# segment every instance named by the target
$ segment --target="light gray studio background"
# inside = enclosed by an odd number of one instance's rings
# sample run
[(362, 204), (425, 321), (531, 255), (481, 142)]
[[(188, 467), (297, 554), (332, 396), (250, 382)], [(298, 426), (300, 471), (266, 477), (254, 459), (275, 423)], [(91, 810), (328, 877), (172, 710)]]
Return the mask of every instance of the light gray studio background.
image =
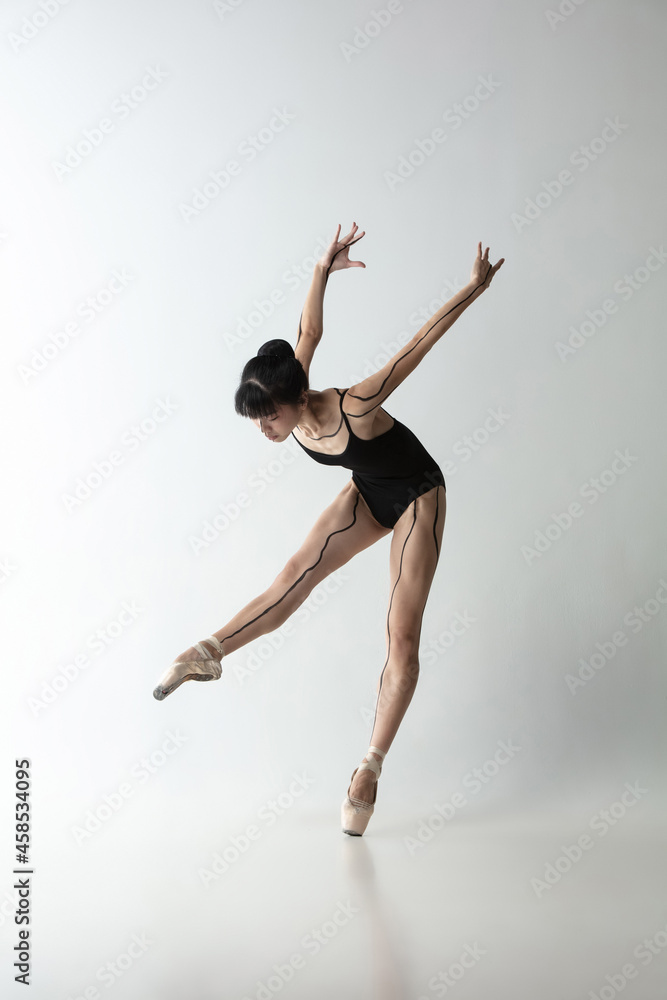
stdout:
[[(664, 102), (667, 11), (659, 0), (563, 3), (415, 0), (391, 3), (145, 0), (4, 2), (0, 8), (1, 258), (4, 363), (0, 377), (3, 479), (0, 592), (3, 627), (2, 976), (13, 989), (14, 759), (31, 759), (34, 997), (83, 996), (101, 966), (147, 929), (154, 944), (112, 996), (255, 996), (263, 967), (243, 964), (233, 916), (204, 911), (200, 870), (272, 800), (307, 779), (283, 827), (339, 832), (339, 806), (370, 737), (389, 595), (389, 536), (364, 552), (312, 593), (289, 634), (262, 638), (226, 658), (218, 684), (185, 686), (162, 704), (152, 698), (154, 684), (178, 653), (220, 627), (271, 582), (351, 473), (317, 465), (292, 442), (274, 446), (232, 408), (240, 370), (264, 341), (278, 336), (294, 343), (313, 264), (340, 225), (367, 230), (350, 255), (367, 266), (330, 275), (324, 303), (324, 335), (311, 368), (311, 387), (349, 386), (382, 366), (468, 279), (479, 239), (506, 262), (488, 291), (467, 310), (384, 406), (418, 435), (446, 473), (447, 511), (442, 553), (423, 620), (420, 684), (386, 761), (368, 840), (391, 840), (404, 865), (411, 861), (408, 839), (437, 804), (465, 791), (465, 823), (504, 822), (512, 836), (571, 825), (572, 840), (631, 786), (639, 790), (606, 841), (658, 829), (665, 819), (665, 624), (666, 620), (664, 342), (666, 231)], [(200, 920), (224, 950), (228, 990), (187, 992), (204, 954), (179, 953), (178, 941), (196, 942)], [(281, 867), (279, 851), (266, 871), (247, 858), (235, 889), (257, 916)], [(647, 901), (636, 926), (655, 931), (667, 920), (663, 897)], [(325, 850), (308, 875), (293, 857), (284, 897), (331, 863)], [(523, 894), (561, 844), (557, 835), (517, 888)], [(557, 995), (586, 995), (612, 966), (593, 977)], [(247, 946), (255, 924), (246, 912), (242, 937)]]

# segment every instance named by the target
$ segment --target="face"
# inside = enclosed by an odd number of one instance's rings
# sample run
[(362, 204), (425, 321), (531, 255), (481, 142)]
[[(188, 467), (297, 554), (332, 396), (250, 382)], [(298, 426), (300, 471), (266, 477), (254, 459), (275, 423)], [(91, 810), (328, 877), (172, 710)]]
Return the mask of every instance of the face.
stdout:
[(261, 418), (253, 419), (255, 426), (270, 440), (274, 442), (281, 442), (285, 440), (296, 426), (303, 412), (303, 406), (285, 405), (277, 405), (275, 412)]

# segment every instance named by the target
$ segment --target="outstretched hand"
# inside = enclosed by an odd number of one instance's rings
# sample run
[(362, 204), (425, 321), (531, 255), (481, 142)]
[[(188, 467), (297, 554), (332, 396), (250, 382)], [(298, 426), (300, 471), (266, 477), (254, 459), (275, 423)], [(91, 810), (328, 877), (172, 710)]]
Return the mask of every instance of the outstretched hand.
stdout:
[(360, 261), (350, 261), (348, 256), (350, 246), (366, 235), (364, 230), (354, 239), (358, 226), (353, 222), (353, 228), (347, 236), (339, 240), (341, 225), (339, 224), (334, 238), (318, 263), (330, 272), (351, 267), (360, 267), (365, 268), (365, 264)]
[(477, 256), (472, 267), (470, 282), (476, 285), (483, 285), (486, 289), (491, 282), (495, 274), (500, 268), (506, 258), (502, 258), (493, 266), (488, 259), (489, 249), (488, 246), (482, 256), (482, 243), (478, 242)]

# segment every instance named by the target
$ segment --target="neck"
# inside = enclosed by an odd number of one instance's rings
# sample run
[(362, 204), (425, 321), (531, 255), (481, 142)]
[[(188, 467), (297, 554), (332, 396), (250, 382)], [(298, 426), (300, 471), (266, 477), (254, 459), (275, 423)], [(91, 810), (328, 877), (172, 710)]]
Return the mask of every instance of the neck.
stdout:
[(297, 426), (302, 433), (309, 437), (318, 437), (322, 435), (321, 407), (320, 405), (322, 393), (314, 390), (308, 390), (308, 402), (298, 420)]

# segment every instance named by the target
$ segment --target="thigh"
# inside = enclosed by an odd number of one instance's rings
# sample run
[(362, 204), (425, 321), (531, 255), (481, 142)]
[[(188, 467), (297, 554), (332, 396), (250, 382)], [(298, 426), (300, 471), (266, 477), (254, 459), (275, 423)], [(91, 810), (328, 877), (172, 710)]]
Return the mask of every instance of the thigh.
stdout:
[(350, 480), (334, 500), (318, 518), (295, 555), (289, 559), (282, 572), (283, 579), (293, 584), (301, 580), (311, 588), (344, 564), (357, 553), (388, 534), (390, 530), (378, 524), (367, 509), (354, 482)]
[(438, 486), (419, 497), (408, 506), (394, 526), (390, 552), (391, 595), (387, 622), (388, 638), (401, 639), (417, 651), (423, 614), (440, 553), (446, 513), (446, 492), (443, 486)]

